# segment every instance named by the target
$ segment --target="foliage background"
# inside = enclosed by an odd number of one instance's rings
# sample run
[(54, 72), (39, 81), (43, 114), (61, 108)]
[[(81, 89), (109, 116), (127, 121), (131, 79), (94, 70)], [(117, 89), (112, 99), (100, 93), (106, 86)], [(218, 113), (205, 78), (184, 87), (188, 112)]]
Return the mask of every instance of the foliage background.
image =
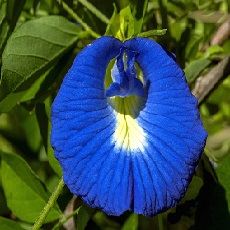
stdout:
[[(227, 36), (223, 41), (216, 44), (213, 41), (220, 26), (229, 16), (230, 0), (156, 0), (113, 0), (109, 1), (91, 0), (67, 0), (63, 1), (55, 0), (0, 0), (0, 61), (1, 69), (0, 104), (0, 230), (13, 229), (17, 230), (30, 229), (44, 207), (61, 176), (61, 168), (53, 156), (53, 151), (49, 143), (50, 123), (50, 106), (71, 63), (78, 52), (97, 37), (106, 34), (115, 36), (121, 33), (120, 29), (123, 22), (129, 26), (123, 31), (126, 36), (133, 35), (129, 30), (132, 26), (132, 16), (134, 21), (134, 33), (144, 32), (155, 29), (167, 29), (167, 33), (163, 36), (152, 36), (158, 42), (176, 54), (178, 62), (185, 71), (188, 82), (193, 88), (198, 77), (206, 74), (224, 58), (230, 54), (230, 41), (228, 37), (230, 32), (230, 22), (224, 30)], [(77, 226), (77, 229), (104, 229), (108, 230), (119, 229), (176, 229), (230, 229), (230, 85), (229, 70), (223, 77), (200, 105), (201, 116), (205, 127), (209, 134), (205, 151), (195, 175), (185, 196), (177, 207), (155, 217), (148, 218), (130, 213), (126, 213), (120, 217), (111, 217), (85, 206), (78, 198), (72, 198), (72, 195), (65, 186), (54, 207), (49, 214), (42, 229), (70, 229), (71, 224)]]

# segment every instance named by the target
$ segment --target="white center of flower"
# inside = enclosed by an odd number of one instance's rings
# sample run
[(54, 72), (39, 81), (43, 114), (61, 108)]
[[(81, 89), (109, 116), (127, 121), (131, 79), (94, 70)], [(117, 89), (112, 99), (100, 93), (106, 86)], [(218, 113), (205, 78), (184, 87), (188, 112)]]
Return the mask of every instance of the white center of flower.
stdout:
[(126, 98), (114, 97), (110, 98), (110, 102), (114, 109), (116, 114), (117, 122), (116, 128), (115, 132), (113, 136), (113, 139), (118, 149), (122, 149), (128, 151), (133, 151), (137, 150), (143, 152), (144, 152), (144, 146), (146, 142), (145, 139), (145, 134), (143, 130), (135, 118), (137, 118), (140, 104), (141, 104), (141, 98), (137, 96), (131, 96)]

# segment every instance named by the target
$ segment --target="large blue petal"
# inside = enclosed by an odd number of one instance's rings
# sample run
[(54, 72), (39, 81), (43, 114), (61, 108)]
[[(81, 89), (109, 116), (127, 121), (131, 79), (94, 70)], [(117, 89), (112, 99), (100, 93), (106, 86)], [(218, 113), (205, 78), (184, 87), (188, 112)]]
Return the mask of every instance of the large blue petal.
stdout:
[(60, 161), (63, 171), (64, 180), (68, 187), (75, 195), (80, 196), (87, 204), (102, 209), (108, 214), (121, 215), (126, 209), (131, 209), (132, 191), (132, 185), (133, 181), (130, 156), (126, 153), (120, 154), (114, 151), (114, 146), (108, 141), (114, 133), (116, 122), (114, 112), (107, 100), (105, 96), (104, 81), (107, 66), (110, 60), (119, 54), (122, 44), (119, 40), (109, 37), (102, 37), (85, 48), (76, 58), (71, 69), (70, 69), (63, 82), (59, 92), (52, 106), (52, 123), (51, 142), (54, 149), (56, 158)]
[[(81, 197), (88, 205), (101, 209), (111, 215), (119, 215), (128, 210), (133, 210), (137, 213), (152, 216), (173, 206), (182, 198), (190, 181), (204, 147), (206, 135), (199, 117), (197, 106), (197, 101), (190, 92), (182, 70), (178, 66), (173, 57), (160, 46), (152, 40), (141, 38), (132, 39), (124, 43), (114, 38), (108, 37), (101, 37), (85, 48), (76, 58), (64, 80), (60, 90), (52, 106), (52, 124), (51, 143), (54, 148), (56, 158), (60, 161), (63, 171), (65, 183), (74, 194)], [(118, 56), (122, 48), (138, 53), (136, 60), (143, 73), (146, 98), (141, 98), (134, 96), (123, 98), (116, 97), (110, 98), (105, 98), (106, 90), (104, 86), (106, 69), (110, 60)]]
[[(152, 40), (141, 38), (135, 38), (128, 41), (124, 44), (126, 48), (138, 52), (139, 54), (136, 60), (143, 73), (145, 82), (148, 92), (148, 97), (145, 103), (145, 107), (141, 110), (137, 120), (147, 135), (148, 148), (146, 148), (147, 154), (136, 156), (133, 160), (134, 181), (138, 177), (138, 182), (134, 184), (134, 211), (137, 213), (143, 213), (146, 215), (151, 215), (158, 212), (163, 211), (176, 204), (179, 199), (183, 196), (190, 181), (204, 147), (207, 134), (199, 118), (198, 107), (196, 98), (192, 95), (186, 82), (184, 74), (175, 61), (173, 56)], [(139, 187), (141, 183), (143, 187), (141, 191)], [(144, 203), (146, 205), (140, 206)]]

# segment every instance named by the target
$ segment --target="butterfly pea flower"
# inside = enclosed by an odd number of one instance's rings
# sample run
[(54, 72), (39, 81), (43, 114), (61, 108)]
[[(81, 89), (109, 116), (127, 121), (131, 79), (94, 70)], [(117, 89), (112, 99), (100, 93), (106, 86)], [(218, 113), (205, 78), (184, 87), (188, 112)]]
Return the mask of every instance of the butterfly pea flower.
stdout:
[[(85, 48), (78, 54), (64, 79), (57, 96), (52, 104), (52, 122), (51, 143), (55, 152), (55, 156), (62, 166), (64, 181), (72, 193), (80, 197), (89, 206), (100, 209), (109, 215), (120, 215), (127, 210), (131, 210), (138, 214), (153, 216), (176, 205), (184, 195), (196, 168), (204, 147), (207, 134), (203, 127), (199, 114), (197, 101), (190, 91), (183, 72), (178, 65), (173, 54), (167, 51), (154, 41), (146, 38), (133, 38), (124, 42), (112, 37), (105, 36), (96, 40)], [(111, 73), (107, 71), (112, 64)]]

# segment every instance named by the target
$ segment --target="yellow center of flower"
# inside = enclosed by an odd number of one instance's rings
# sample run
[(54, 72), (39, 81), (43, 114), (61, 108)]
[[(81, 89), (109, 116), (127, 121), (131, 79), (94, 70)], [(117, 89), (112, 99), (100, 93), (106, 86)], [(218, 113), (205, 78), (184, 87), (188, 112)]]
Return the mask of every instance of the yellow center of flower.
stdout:
[(113, 137), (116, 144), (117, 148), (121, 148), (130, 151), (138, 150), (142, 152), (144, 151), (145, 139), (145, 134), (143, 130), (139, 124), (138, 123), (136, 119), (139, 115), (140, 112), (143, 99), (137, 96), (131, 96), (123, 98), (119, 97), (120, 96), (116, 96), (111, 98), (108, 100), (115, 111), (117, 119), (117, 123), (114, 135)]

